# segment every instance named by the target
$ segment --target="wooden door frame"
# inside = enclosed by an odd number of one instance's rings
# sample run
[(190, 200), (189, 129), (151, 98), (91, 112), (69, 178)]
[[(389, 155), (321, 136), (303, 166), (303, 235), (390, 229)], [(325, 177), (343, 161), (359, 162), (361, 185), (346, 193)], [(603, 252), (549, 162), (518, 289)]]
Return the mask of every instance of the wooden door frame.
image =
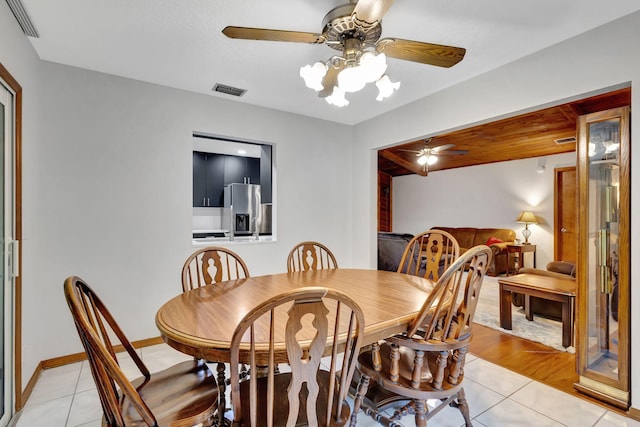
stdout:
[(9, 72), (0, 62), (0, 77), (10, 88), (15, 94), (15, 117), (14, 130), (15, 138), (14, 157), (15, 161), (14, 166), (15, 186), (14, 190), (15, 206), (14, 216), (15, 226), (15, 240), (21, 243), (18, 246), (18, 271), (21, 273), (15, 278), (14, 299), (14, 305), (13, 309), (14, 317), (14, 404), (16, 413), (23, 407), (22, 382), (22, 337), (21, 333), (22, 319), (22, 314), (21, 310), (22, 304), (22, 243), (22, 88), (15, 78)]

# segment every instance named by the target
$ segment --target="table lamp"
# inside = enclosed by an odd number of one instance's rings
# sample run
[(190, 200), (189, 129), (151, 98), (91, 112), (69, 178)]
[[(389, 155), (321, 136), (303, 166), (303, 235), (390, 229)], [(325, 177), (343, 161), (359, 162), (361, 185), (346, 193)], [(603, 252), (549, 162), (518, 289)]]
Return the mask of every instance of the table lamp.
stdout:
[(522, 232), (523, 236), (525, 239), (524, 244), (530, 244), (527, 239), (531, 236), (531, 232), (528, 228), (528, 224), (538, 224), (538, 221), (536, 217), (533, 212), (529, 211), (522, 211), (516, 220), (517, 223), (525, 223), (525, 228)]

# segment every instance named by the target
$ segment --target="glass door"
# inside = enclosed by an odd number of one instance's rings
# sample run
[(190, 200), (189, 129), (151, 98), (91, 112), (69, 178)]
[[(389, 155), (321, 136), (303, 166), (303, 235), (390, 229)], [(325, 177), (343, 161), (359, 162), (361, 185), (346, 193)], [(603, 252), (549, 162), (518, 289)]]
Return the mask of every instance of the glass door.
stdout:
[(12, 329), (13, 285), (14, 276), (12, 270), (10, 256), (13, 243), (13, 173), (13, 123), (14, 119), (13, 96), (0, 79), (0, 148), (0, 193), (3, 206), (0, 210), (0, 228), (2, 229), (0, 249), (0, 257), (3, 261), (0, 266), (0, 275), (2, 286), (2, 292), (0, 292), (0, 355), (1, 359), (0, 370), (0, 427), (8, 425), (12, 415), (13, 394), (12, 393), (13, 373), (12, 369), (13, 341)]
[(583, 116), (579, 119), (579, 139), (578, 160), (580, 242), (579, 246), (578, 293), (578, 365), (580, 380), (576, 387), (580, 390), (624, 408), (629, 406), (629, 215), (629, 111), (626, 107)]

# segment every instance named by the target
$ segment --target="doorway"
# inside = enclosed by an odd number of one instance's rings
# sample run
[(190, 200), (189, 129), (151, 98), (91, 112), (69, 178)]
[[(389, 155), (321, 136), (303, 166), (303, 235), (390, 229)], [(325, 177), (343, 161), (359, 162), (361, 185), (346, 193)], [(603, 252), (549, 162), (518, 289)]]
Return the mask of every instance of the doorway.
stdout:
[(18, 273), (20, 269), (19, 242), (21, 234), (21, 143), (21, 108), (22, 94), (20, 86), (0, 63), (0, 192), (2, 203), (0, 214), (1, 243), (0, 248), (0, 281), (2, 285), (0, 293), (0, 427), (8, 426), (17, 409), (21, 407), (21, 374), (20, 351), (21, 341), (19, 333), (20, 313), (16, 308), (19, 304), (21, 296), (21, 283)]
[[(431, 144), (435, 146), (454, 144), (456, 149), (467, 150), (467, 154), (459, 156), (442, 156), (438, 161), (438, 170), (454, 169), (516, 159), (541, 157), (559, 153), (560, 147), (573, 148), (565, 152), (575, 151), (576, 123), (580, 115), (631, 104), (631, 88), (627, 87), (533, 112), (430, 137)], [(553, 254), (555, 260), (577, 261), (577, 184), (575, 166), (555, 170), (554, 205), (554, 243)], [(550, 353), (523, 350), (520, 341), (512, 347), (503, 346), (506, 334), (489, 330), (492, 339), (487, 341), (473, 340), (484, 345), (482, 354), (489, 360), (511, 369), (517, 364), (526, 367), (548, 366)], [(393, 177), (415, 174), (419, 176), (421, 169), (411, 152), (416, 147), (424, 147), (424, 136), (411, 142), (380, 149), (378, 159), (378, 174), (385, 173)], [(559, 374), (571, 387), (577, 375), (574, 353), (561, 354), (564, 362)], [(554, 376), (545, 371), (548, 375), (542, 381), (554, 387), (557, 383)], [(491, 141), (491, 149), (487, 149), (487, 139)], [(403, 206), (391, 206), (402, 210)]]

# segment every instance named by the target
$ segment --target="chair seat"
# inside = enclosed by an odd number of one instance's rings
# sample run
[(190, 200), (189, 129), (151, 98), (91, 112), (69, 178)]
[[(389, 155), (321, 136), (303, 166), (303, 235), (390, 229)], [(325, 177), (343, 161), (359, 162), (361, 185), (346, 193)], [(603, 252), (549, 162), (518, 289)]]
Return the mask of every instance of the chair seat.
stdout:
[[(291, 373), (282, 373), (275, 376), (274, 394), (275, 398), (275, 407), (279, 409), (274, 415), (274, 426), (282, 426), (286, 425), (289, 406), (287, 390), (291, 379)], [(322, 414), (326, 412), (330, 376), (329, 371), (319, 370), (317, 377), (319, 388), (319, 395), (316, 403), (317, 413)], [(258, 425), (254, 427), (266, 426), (266, 415), (267, 377), (257, 379), (259, 402), (257, 402)], [(242, 397), (242, 403), (243, 419), (250, 420), (249, 410), (250, 406), (248, 401), (250, 381), (245, 381), (240, 384), (240, 393)], [(307, 392), (304, 387), (301, 394), (299, 417), (296, 422), (295, 426), (305, 426), (309, 425), (306, 418), (306, 400)], [(350, 412), (350, 408), (346, 401), (340, 405), (341, 411), (339, 423), (332, 423), (331, 426), (341, 426), (345, 425), (349, 422)]]
[[(196, 360), (180, 363), (153, 374), (146, 383), (144, 377), (138, 378), (131, 383), (139, 392), (141, 397), (156, 417), (159, 426), (192, 426), (202, 423), (208, 425), (210, 415), (217, 405), (218, 389), (214, 374), (209, 370), (204, 362)], [(133, 402), (125, 396), (121, 398), (122, 413), (126, 426), (147, 426), (135, 408)], [(102, 424), (106, 426), (104, 418)]]
[(399, 378), (397, 382), (392, 382), (388, 375), (391, 367), (391, 345), (386, 342), (380, 345), (380, 353), (382, 365), (382, 370), (378, 372), (373, 366), (371, 349), (363, 352), (358, 356), (359, 370), (386, 389), (395, 393), (399, 393), (408, 398), (421, 398), (425, 392), (429, 392), (430, 398), (439, 399), (449, 396), (461, 387), (464, 376), (463, 372), (461, 372), (455, 385), (447, 380), (450, 376), (449, 363), (444, 369), (444, 380), (440, 389), (435, 389), (431, 383), (433, 378), (432, 374), (436, 369), (436, 358), (440, 352), (425, 352), (424, 358), (425, 362), (422, 371), (420, 386), (414, 389), (411, 384), (412, 373), (414, 365), (414, 351), (405, 347), (400, 347), (399, 372)]

